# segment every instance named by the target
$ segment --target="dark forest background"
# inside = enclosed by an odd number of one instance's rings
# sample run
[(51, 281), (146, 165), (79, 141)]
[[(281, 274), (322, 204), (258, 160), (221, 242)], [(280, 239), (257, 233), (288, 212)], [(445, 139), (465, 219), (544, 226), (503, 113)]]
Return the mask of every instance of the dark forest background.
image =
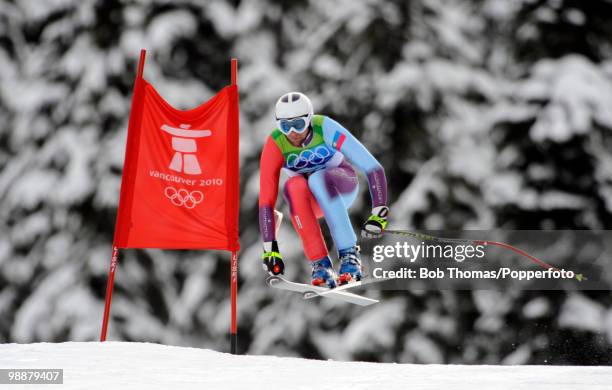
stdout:
[[(492, 364), (612, 364), (612, 294), (608, 291), (433, 291), (371, 292), (383, 302), (367, 309), (327, 301), (303, 301), (297, 295), (266, 289), (259, 259), (261, 249), (257, 222), (258, 160), (262, 144), (274, 125), (273, 105), (280, 94), (295, 89), (309, 94), (317, 111), (334, 117), (356, 134), (385, 167), (388, 176), (392, 227), (418, 229), (612, 229), (612, 1), (581, 0), (255, 1), (160, 1), (0, 0), (0, 342), (73, 341), (98, 340), (113, 230), (117, 208), (132, 87), (140, 48), (148, 49), (145, 76), (172, 105), (185, 109), (202, 103), (230, 81), (230, 57), (238, 57), (241, 113), (241, 235), (239, 311), (241, 353), (393, 362)], [(125, 250), (120, 260), (109, 332), (110, 340), (144, 341), (228, 351), (229, 305), (229, 255), (221, 252)], [(289, 279), (307, 281), (309, 271), (292, 228), (286, 222), (279, 234)], [(351, 212), (356, 226), (369, 214), (369, 195), (362, 184), (362, 192)]]

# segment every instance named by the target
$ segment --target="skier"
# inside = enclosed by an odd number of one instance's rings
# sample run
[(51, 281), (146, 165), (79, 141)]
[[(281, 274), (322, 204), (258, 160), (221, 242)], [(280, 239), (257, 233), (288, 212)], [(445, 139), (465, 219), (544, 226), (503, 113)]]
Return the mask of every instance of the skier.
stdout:
[[(356, 238), (349, 219), (348, 209), (355, 199), (358, 191), (358, 179), (352, 163), (367, 176), (372, 202), (372, 214), (362, 226), (362, 236), (370, 238), (380, 237), (387, 223), (388, 214), (386, 177), (382, 166), (352, 134), (337, 122), (327, 116), (314, 115), (312, 103), (307, 96), (299, 92), (290, 92), (280, 97), (275, 106), (277, 127), (267, 139), (261, 155), (260, 170), (259, 221), (264, 251), (262, 256), (264, 269), (272, 275), (284, 274), (284, 264), (276, 238), (275, 204), (277, 197), (281, 169), (289, 176), (283, 188), (283, 194), (289, 206), (292, 223), (302, 242), (305, 255), (312, 265), (311, 285), (334, 287), (338, 284), (344, 284), (362, 279), (362, 268)], [(324, 217), (337, 248), (340, 264), (338, 274), (334, 269), (317, 220)]]

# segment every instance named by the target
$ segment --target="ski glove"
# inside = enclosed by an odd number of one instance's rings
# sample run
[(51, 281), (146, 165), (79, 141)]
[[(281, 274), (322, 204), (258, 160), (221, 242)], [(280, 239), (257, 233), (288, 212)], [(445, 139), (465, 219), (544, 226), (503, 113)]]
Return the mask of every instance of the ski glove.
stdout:
[(275, 240), (271, 242), (264, 242), (264, 252), (262, 256), (264, 270), (268, 272), (271, 276), (275, 276), (280, 274), (284, 274), (284, 263), (281, 255), (279, 251), (277, 241)]
[(387, 224), (387, 217), (390, 209), (386, 206), (379, 206), (372, 209), (372, 214), (364, 224), (361, 231), (362, 237), (367, 238), (379, 238), (382, 236)]

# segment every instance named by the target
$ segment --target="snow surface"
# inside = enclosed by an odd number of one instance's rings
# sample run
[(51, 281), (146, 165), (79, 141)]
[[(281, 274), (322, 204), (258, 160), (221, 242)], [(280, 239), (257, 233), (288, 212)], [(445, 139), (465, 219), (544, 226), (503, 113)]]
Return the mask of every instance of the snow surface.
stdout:
[[(612, 367), (548, 366), (499, 366), (423, 365), (327, 361), (267, 356), (238, 356), (202, 349), (167, 346), (147, 343), (105, 342), (69, 342), (65, 343), (0, 344), (0, 368), (64, 368), (64, 389), (235, 389), (340, 389), (349, 387), (353, 390), (378, 388), (391, 389), (478, 389), (549, 390), (578, 389), (582, 390), (609, 389), (612, 382)], [(33, 388), (28, 385), (13, 385), (10, 389)]]

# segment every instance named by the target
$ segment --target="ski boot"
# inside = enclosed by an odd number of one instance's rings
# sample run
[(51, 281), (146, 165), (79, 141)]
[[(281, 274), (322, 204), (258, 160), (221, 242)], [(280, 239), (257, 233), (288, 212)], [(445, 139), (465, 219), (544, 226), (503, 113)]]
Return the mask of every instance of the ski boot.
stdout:
[(341, 264), (340, 267), (338, 281), (339, 285), (343, 285), (355, 281), (360, 281), (362, 278), (362, 271), (359, 253), (360, 250), (358, 246), (355, 246), (350, 248), (339, 251), (339, 259)]
[(317, 261), (311, 262), (312, 269), (311, 284), (315, 286), (327, 286), (328, 288), (332, 288), (336, 287), (337, 282), (336, 281), (337, 275), (333, 268), (331, 261), (328, 256), (327, 256), (322, 259)]

